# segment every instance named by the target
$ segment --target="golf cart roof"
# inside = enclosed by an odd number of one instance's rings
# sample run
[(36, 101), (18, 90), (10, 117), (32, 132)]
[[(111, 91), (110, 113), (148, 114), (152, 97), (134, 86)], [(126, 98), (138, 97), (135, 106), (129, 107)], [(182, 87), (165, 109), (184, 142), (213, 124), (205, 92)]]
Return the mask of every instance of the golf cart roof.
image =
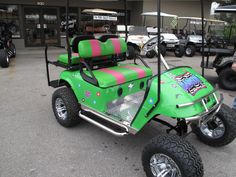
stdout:
[(230, 13), (235, 13), (236, 11), (236, 5), (227, 5), (225, 6), (218, 6), (220, 7), (216, 8), (215, 12), (217, 13), (218, 12), (221, 13), (219, 12), (223, 13), (221, 12)]
[(228, 23), (226, 21), (214, 19), (205, 19), (206, 21), (216, 23)]
[[(182, 19), (193, 20), (199, 20), (199, 21), (203, 19), (199, 17), (178, 17), (178, 19)], [(205, 17), (204, 20), (206, 20)]]
[[(223, 24), (228, 23), (226, 21), (214, 19), (210, 19), (204, 18), (204, 21), (208, 22), (217, 23), (225, 23)], [(178, 19), (182, 19), (191, 20), (201, 21), (203, 19), (199, 17), (178, 17)]]
[(81, 12), (85, 13), (96, 14), (110, 14), (115, 15), (118, 13), (114, 11), (110, 11), (102, 9), (85, 9)]
[[(140, 15), (147, 16), (157, 16), (158, 14), (158, 12), (144, 12)], [(176, 15), (170, 14), (162, 12), (159, 14), (163, 17), (179, 17)]]

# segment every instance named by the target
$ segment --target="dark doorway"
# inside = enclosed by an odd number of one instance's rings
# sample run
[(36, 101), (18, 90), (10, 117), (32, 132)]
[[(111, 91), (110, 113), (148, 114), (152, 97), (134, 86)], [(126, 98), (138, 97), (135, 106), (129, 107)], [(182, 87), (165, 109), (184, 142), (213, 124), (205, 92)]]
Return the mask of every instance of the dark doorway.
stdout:
[(60, 41), (60, 36), (59, 15), (59, 9), (54, 7), (45, 7), (31, 6), (28, 6), (24, 7), (24, 26), (25, 42), (25, 46), (27, 47), (40, 46), (45, 46), (46, 44), (51, 45), (59, 45)]

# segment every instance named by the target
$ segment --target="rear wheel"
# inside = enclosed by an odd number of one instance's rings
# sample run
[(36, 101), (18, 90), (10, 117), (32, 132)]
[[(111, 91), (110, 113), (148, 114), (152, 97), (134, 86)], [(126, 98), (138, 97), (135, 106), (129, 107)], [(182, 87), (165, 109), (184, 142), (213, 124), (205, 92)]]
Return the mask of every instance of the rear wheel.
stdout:
[(195, 55), (196, 51), (196, 47), (195, 46), (190, 44), (189, 46), (188, 44), (185, 50), (185, 55), (189, 57), (193, 57)]
[(199, 139), (199, 140), (208, 145), (216, 147), (224, 146), (232, 142), (236, 137), (236, 119), (235, 112), (230, 108), (226, 105), (223, 104), (220, 110), (213, 118), (213, 119), (205, 124), (201, 124), (200, 127), (195, 130), (195, 133)]
[(150, 50), (152, 51), (148, 51), (146, 54), (146, 57), (149, 58), (153, 58), (156, 54), (157, 53), (153, 50)]
[(9, 61), (10, 63), (9, 58), (5, 50), (3, 49), (1, 49), (0, 52), (0, 66), (4, 68), (10, 67), (9, 66)]
[(185, 51), (183, 46), (178, 46), (176, 47), (174, 52), (176, 57), (182, 57), (184, 55)]
[(16, 57), (16, 49), (14, 44), (12, 43), (11, 42), (9, 49), (10, 50), (12, 54), (11, 57)]
[(190, 143), (183, 139), (175, 135), (159, 135), (151, 140), (151, 141), (144, 149), (142, 155), (142, 161), (143, 167), (145, 172), (148, 177), (166, 176), (175, 177), (202, 177), (204, 172), (203, 171), (203, 165), (200, 157), (198, 153), (195, 149)]
[(161, 44), (160, 47), (160, 51), (163, 57), (166, 55), (166, 48), (165, 44)]
[(134, 59), (135, 57), (138, 53), (139, 52), (135, 49), (136, 48), (130, 45), (128, 45), (128, 48), (126, 54), (127, 59)]
[(52, 105), (55, 116), (57, 120), (62, 126), (67, 127), (71, 127), (77, 125), (79, 121), (80, 120), (78, 115), (80, 108), (79, 104), (74, 94), (70, 88), (61, 88), (57, 90), (56, 90), (53, 95), (52, 98)]
[(220, 73), (219, 74), (218, 80), (219, 84), (220, 87), (224, 89), (230, 90), (234, 90), (235, 92), (236, 88), (236, 72), (231, 69), (231, 67), (227, 67), (229, 68), (222, 69)]

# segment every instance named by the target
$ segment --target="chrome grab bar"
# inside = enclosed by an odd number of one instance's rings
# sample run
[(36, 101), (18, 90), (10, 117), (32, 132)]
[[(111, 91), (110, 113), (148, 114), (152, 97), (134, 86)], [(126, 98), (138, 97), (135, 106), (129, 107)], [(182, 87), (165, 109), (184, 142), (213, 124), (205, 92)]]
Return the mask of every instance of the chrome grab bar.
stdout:
[(112, 134), (116, 136), (123, 136), (128, 135), (128, 132), (117, 132), (113, 130), (112, 129), (107, 127), (108, 126), (105, 126), (98, 122), (82, 114), (80, 110), (79, 115), (80, 117), (85, 120), (104, 130), (107, 132)]

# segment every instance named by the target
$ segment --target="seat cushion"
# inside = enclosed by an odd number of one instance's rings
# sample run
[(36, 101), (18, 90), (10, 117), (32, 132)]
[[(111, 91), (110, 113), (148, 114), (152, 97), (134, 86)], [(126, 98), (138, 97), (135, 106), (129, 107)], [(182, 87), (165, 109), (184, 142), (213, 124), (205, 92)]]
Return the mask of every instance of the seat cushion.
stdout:
[[(72, 65), (79, 64), (80, 60), (80, 58), (78, 54), (76, 53), (72, 53), (71, 59), (71, 63)], [(58, 61), (64, 64), (68, 65), (68, 54), (61, 54), (60, 56), (59, 54)]]
[[(135, 80), (143, 78), (152, 76), (152, 71), (151, 69), (144, 66), (137, 65), (133, 64), (121, 64), (121, 65), (113, 67), (107, 68), (103, 68), (98, 70), (94, 70), (93, 73), (95, 76), (98, 82), (100, 87), (104, 88), (111, 87), (116, 85), (121, 84)], [(89, 75), (88, 71), (83, 71), (86, 72), (84, 73)]]

